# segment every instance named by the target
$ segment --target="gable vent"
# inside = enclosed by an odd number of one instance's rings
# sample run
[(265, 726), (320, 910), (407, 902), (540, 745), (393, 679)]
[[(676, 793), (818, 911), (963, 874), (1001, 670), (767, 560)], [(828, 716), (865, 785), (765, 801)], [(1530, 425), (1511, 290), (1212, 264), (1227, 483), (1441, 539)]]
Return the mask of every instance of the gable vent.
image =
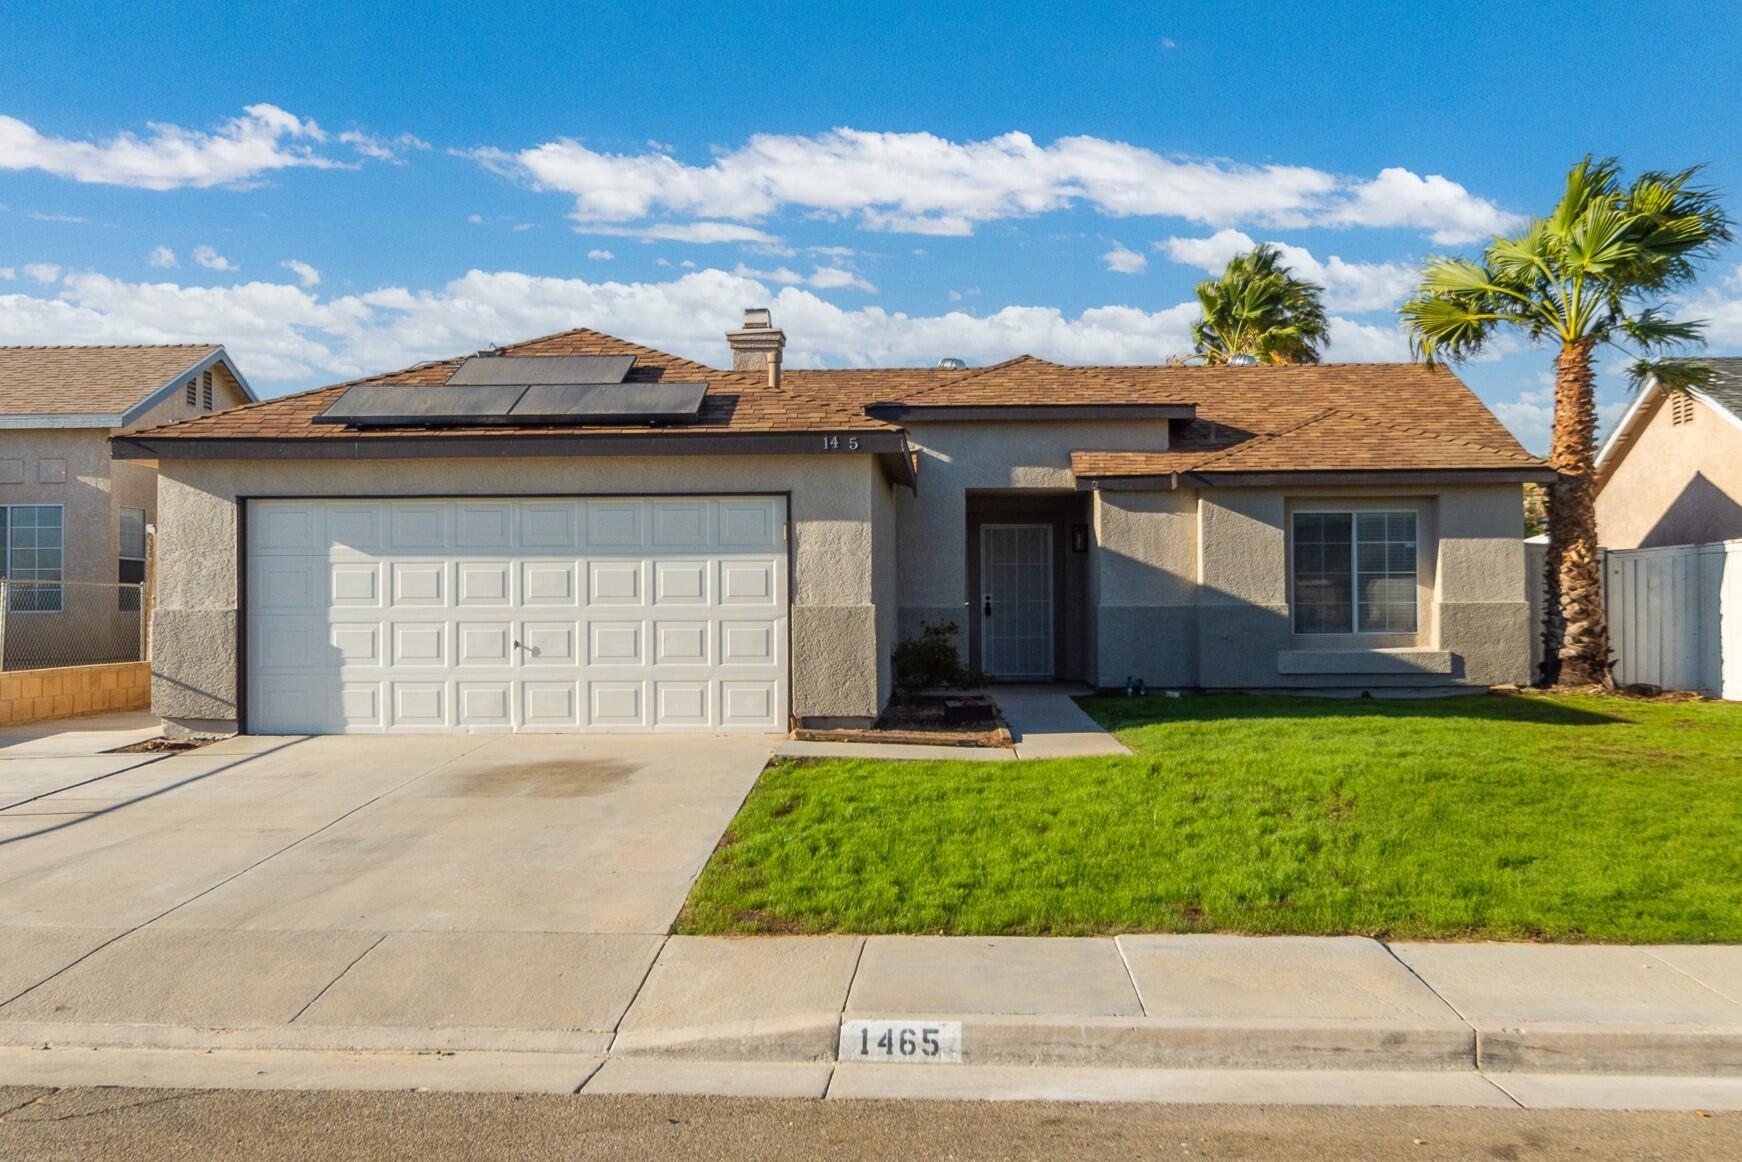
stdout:
[(208, 412), (214, 410), (214, 379), (212, 371), (208, 370), (203, 373), (201, 392), (201, 405), (203, 410)]
[(1688, 392), (1683, 390), (1674, 393), (1671, 404), (1672, 424), (1677, 425), (1684, 425), (1692, 422), (1695, 413), (1693, 396)]
[(190, 407), (197, 406), (198, 399), (197, 392), (197, 380), (191, 379), (186, 383), (185, 392), (185, 404)]

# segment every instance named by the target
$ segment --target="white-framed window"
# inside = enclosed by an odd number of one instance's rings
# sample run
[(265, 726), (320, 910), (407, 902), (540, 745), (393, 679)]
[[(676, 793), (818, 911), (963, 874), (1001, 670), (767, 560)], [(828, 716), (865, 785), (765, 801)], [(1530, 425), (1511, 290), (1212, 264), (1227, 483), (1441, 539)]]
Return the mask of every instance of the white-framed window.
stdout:
[(123, 507), (119, 509), (117, 581), (123, 586), (118, 592), (118, 609), (122, 611), (138, 611), (141, 607), (141, 588), (145, 574), (146, 538), (146, 512), (143, 508)]
[(1294, 512), (1292, 522), (1293, 545), (1292, 564), (1294, 633), (1300, 634), (1414, 634), (1419, 628), (1417, 514), (1413, 511), (1313, 510)]
[(63, 590), (59, 582), (64, 581), (63, 510), (61, 505), (0, 505), (0, 576), (14, 583), (8, 586), (11, 612), (60, 612), (63, 607)]

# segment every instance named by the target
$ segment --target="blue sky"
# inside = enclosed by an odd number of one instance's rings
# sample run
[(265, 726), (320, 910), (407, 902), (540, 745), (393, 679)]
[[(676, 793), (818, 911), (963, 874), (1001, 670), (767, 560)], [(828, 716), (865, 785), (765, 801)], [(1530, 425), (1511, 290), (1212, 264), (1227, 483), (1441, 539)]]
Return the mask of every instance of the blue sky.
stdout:
[[(1424, 254), (1463, 249), (1553, 202), (1567, 165), (1586, 152), (1617, 155), (1631, 168), (1708, 164), (1711, 183), (1742, 197), (1738, 9), (1586, 4), (799, 5), (477, 5), (117, 6), (12, 1), (0, 22), (0, 342), (224, 341), (264, 395), (581, 324), (712, 361), (723, 358), (722, 332), (746, 305), (772, 304), (796, 364), (923, 364), (953, 353), (980, 364), (1023, 352), (1077, 362), (1156, 361), (1185, 348), (1191, 284), (1250, 241), (1280, 241), (1297, 267), (1328, 285), (1335, 359), (1405, 358), (1391, 307)], [(1511, 345), (1462, 373), (1530, 445), (1544, 444), (1550, 354)], [(1742, 254), (1719, 259), (1678, 309), (1709, 320), (1713, 351), (1742, 351)], [(1612, 414), (1626, 390), (1612, 374), (1603, 387)]]

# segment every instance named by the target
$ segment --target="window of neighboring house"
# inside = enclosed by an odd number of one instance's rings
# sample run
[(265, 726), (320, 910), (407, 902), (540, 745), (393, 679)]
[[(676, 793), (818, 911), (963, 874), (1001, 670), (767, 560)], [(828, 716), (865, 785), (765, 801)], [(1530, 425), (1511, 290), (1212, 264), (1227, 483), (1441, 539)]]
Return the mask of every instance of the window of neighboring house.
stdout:
[(198, 385), (196, 379), (190, 379), (185, 386), (185, 402), (187, 406), (192, 407), (197, 406), (198, 398)]
[(118, 592), (118, 609), (122, 611), (139, 611), (141, 607), (141, 595), (145, 574), (146, 536), (146, 514), (144, 509), (124, 507), (119, 510), (118, 582), (123, 586)]
[(1293, 550), (1294, 632), (1301, 634), (1416, 633), (1418, 626), (1417, 595), (1417, 515), (1409, 511), (1302, 511), (1293, 515)]
[(201, 406), (204, 411), (212, 411), (214, 407), (214, 379), (212, 371), (208, 370), (203, 373), (201, 391)]
[(16, 505), (0, 508), (0, 576), (9, 581), (9, 609), (14, 612), (60, 612), (63, 607), (63, 579), (62, 508), (58, 505)]

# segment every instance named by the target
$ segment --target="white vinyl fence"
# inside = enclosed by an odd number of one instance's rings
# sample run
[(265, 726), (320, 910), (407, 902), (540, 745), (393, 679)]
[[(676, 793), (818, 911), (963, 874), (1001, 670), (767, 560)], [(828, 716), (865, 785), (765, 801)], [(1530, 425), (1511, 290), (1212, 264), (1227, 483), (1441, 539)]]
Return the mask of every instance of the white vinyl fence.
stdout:
[[(1698, 691), (1708, 696), (1742, 701), (1742, 539), (1716, 543), (1605, 551), (1604, 573), (1606, 607), (1618, 685), (1646, 684), (1668, 689)], [(1533, 538), (1526, 542), (1527, 591), (1531, 598), (1533, 678), (1541, 658), (1542, 582), (1547, 538)]]
[(1694, 690), (1713, 697), (1742, 700), (1742, 539), (1724, 542), (1607, 552), (1605, 565), (1606, 601), (1618, 684), (1644, 683), (1668, 689)]

